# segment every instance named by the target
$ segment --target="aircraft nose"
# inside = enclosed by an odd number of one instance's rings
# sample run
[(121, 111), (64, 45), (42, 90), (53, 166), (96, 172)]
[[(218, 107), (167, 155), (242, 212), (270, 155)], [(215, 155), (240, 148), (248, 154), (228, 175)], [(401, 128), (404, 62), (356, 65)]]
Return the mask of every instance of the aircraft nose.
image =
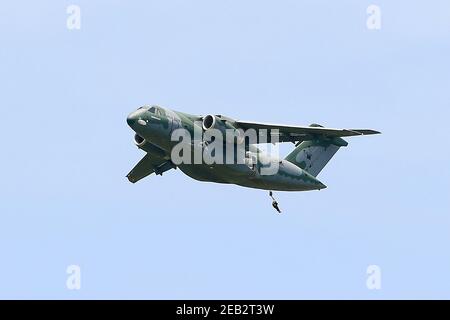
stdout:
[(134, 111), (133, 113), (130, 113), (127, 117), (127, 122), (129, 126), (132, 126), (136, 120), (134, 115)]
[(133, 126), (139, 119), (141, 114), (140, 110), (137, 110), (131, 113), (127, 116), (127, 122), (130, 127), (134, 127)]

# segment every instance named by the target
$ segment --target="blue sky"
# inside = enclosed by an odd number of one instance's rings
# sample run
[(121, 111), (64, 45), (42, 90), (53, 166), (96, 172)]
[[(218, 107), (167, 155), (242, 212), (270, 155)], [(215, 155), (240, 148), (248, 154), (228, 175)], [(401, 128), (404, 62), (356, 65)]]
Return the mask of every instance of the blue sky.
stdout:
[[(45, 298), (254, 299), (355, 298), (360, 299), (403, 298), (450, 298), (449, 168), (450, 64), (450, 5), (448, 1), (296, 1), (58, 1), (4, 1), (0, 6), (1, 167), (0, 200), (0, 298)], [(195, 114), (221, 113), (237, 119), (303, 125), (314, 122), (333, 127), (368, 127), (384, 132), (380, 136), (348, 138), (349, 147), (340, 151), (318, 177), (329, 187), (319, 192), (275, 193), (285, 214), (275, 215), (267, 192), (233, 186), (195, 182), (176, 170), (132, 185), (124, 177), (143, 155), (132, 143), (133, 133), (125, 123), (126, 114), (147, 102)], [(81, 30), (66, 29), (66, 7), (72, 3), (81, 6)], [(81, 290), (66, 289), (66, 267), (73, 264), (81, 266)], [(381, 30), (366, 29), (366, 9), (371, 3), (381, 7)], [(366, 268), (378, 264), (382, 273), (382, 290), (368, 290)], [(281, 147), (284, 156), (293, 148), (292, 144)]]

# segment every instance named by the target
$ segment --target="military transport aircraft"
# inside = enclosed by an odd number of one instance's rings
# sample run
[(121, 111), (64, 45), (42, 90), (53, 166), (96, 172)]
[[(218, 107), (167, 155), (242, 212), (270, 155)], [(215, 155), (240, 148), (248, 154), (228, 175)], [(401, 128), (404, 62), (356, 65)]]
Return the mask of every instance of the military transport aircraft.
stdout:
[[(126, 176), (132, 184), (153, 173), (160, 175), (169, 170), (178, 168), (187, 175), (196, 180), (220, 183), (234, 184), (246, 187), (268, 190), (291, 191), (319, 190), (327, 187), (316, 178), (340, 147), (344, 147), (348, 144), (342, 137), (377, 134), (381, 132), (368, 129), (341, 129), (325, 128), (316, 124), (308, 126), (293, 126), (240, 121), (221, 115), (212, 115), (200, 116), (188, 114), (153, 105), (141, 107), (127, 116), (127, 123), (135, 132), (134, 141), (137, 147), (147, 153), (142, 159)], [(223, 145), (231, 145), (235, 147), (221, 150), (224, 157), (232, 153), (232, 161), (212, 162), (202, 158), (199, 162), (174, 160), (173, 151), (183, 137), (189, 137), (189, 141), (182, 146), (192, 146), (191, 154), (184, 154), (186, 149), (179, 153), (183, 156), (195, 157), (194, 153), (199, 150), (206, 151), (214, 142)], [(295, 144), (294, 150), (283, 159), (274, 156), (262, 151), (257, 146), (260, 142), (267, 143), (291, 142)], [(235, 134), (230, 142), (227, 135), (223, 140), (212, 139), (208, 141), (204, 136), (211, 131)], [(245, 138), (248, 131), (256, 134), (257, 141)], [(264, 174), (263, 170), (272, 166), (276, 163), (276, 169)], [(270, 192), (274, 208), (280, 213), (277, 203)], [(237, 152), (237, 145), (243, 146), (243, 152)], [(185, 134), (178, 134), (174, 140), (174, 134), (184, 130)], [(194, 137), (200, 132), (200, 138)]]

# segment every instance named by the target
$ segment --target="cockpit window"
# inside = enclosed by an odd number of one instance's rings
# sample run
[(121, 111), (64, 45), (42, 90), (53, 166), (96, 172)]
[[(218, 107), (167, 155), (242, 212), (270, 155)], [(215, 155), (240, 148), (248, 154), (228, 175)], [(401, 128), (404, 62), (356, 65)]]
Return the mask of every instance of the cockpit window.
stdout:
[(153, 106), (153, 108), (152, 106), (149, 110), (149, 112), (154, 113), (156, 113), (157, 109), (157, 108)]

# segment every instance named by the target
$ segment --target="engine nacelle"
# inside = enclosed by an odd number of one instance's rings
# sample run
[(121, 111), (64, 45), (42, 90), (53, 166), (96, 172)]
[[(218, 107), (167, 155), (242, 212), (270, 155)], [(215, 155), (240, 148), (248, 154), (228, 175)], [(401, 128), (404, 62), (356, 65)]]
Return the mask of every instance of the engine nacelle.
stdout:
[(215, 116), (213, 115), (208, 115), (204, 117), (202, 123), (203, 130), (207, 131), (206, 130), (214, 128), (219, 129), (215, 126), (217, 125), (217, 121)]
[(229, 143), (234, 143), (236, 137), (238, 145), (244, 142), (245, 137), (243, 131), (238, 129), (232, 125), (229, 121), (221, 119), (219, 117), (212, 115), (207, 115), (203, 118), (202, 125), (203, 131), (207, 131), (212, 129), (216, 129), (223, 133), (223, 140)]
[(158, 156), (163, 157), (165, 156), (165, 152), (162, 149), (146, 140), (146, 139), (137, 134), (135, 134), (134, 138), (134, 142), (136, 146), (140, 149), (144, 150), (145, 152), (149, 152)]
[(145, 138), (142, 137), (137, 134), (135, 134), (134, 139), (134, 141), (135, 145), (141, 148), (142, 147), (146, 144), (146, 142)]

